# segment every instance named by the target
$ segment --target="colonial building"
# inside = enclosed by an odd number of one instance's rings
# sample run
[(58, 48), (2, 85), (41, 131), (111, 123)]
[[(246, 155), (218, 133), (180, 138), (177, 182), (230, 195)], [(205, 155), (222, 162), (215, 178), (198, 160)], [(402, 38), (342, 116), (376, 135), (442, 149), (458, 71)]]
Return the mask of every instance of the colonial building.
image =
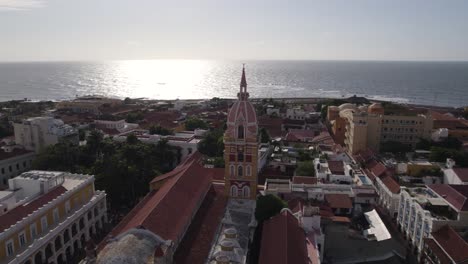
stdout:
[(23, 146), (27, 150), (34, 151), (38, 153), (49, 145), (53, 145), (59, 142), (68, 141), (77, 144), (79, 143), (78, 131), (74, 128), (65, 124), (62, 120), (49, 117), (35, 117), (26, 119), (19, 123), (14, 123), (14, 132), (16, 144)]
[(84, 251), (85, 243), (102, 230), (104, 225), (107, 221), (106, 193), (94, 190), (94, 176), (73, 174), (63, 172), (29, 171), (9, 180), (9, 190), (0, 192), (0, 263), (38, 264), (47, 263), (68, 263), (78, 254)]
[(355, 154), (368, 148), (378, 152), (383, 142), (399, 142), (414, 147), (420, 138), (430, 139), (433, 127), (433, 121), (430, 113), (425, 115), (414, 113), (409, 110), (401, 113), (385, 113), (384, 107), (379, 103), (375, 103), (369, 106), (358, 106), (348, 103), (338, 106), (331, 106), (328, 108), (327, 119), (331, 124), (333, 133), (335, 138), (338, 143), (345, 145), (349, 153)]
[(234, 103), (229, 111), (227, 123), (227, 129), (224, 136), (225, 152), (225, 188), (226, 195), (232, 198), (236, 198), (255, 199), (257, 190), (258, 140), (257, 141), (258, 126), (255, 108), (248, 99), (250, 94), (247, 91), (247, 85), (245, 73), (245, 69), (243, 68), (240, 86), (240, 90), (237, 96), (239, 98)]
[(32, 151), (25, 150), (20, 148), (16, 145), (7, 145), (0, 148), (0, 190), (8, 187), (8, 180), (30, 169), (33, 160), (36, 154)]

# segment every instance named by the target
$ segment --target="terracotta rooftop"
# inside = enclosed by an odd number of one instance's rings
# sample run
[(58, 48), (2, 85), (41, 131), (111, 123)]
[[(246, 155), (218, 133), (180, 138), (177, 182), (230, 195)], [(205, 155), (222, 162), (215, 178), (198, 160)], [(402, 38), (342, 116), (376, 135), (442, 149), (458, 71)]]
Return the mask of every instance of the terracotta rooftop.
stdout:
[(197, 151), (185, 161), (168, 174), (172, 174), (158, 191), (152, 191), (126, 215), (122, 221), (110, 232), (113, 237), (135, 227), (142, 226), (166, 240), (179, 241), (181, 240), (186, 227), (190, 224), (194, 215), (198, 209), (197, 206), (210, 188), (212, 179), (207, 175), (206, 169), (199, 163), (201, 156)]
[(346, 194), (325, 194), (325, 199), (328, 204), (331, 208), (341, 208), (350, 209), (354, 206), (352, 206), (352, 202), (348, 195)]
[(457, 263), (461, 263), (467, 261), (468, 261), (468, 243), (461, 238), (450, 226), (446, 225), (442, 227), (437, 231), (432, 233), (433, 238), (441, 248), (445, 251), (447, 255)]
[(468, 203), (467, 199), (468, 195), (468, 185), (457, 185), (437, 184), (428, 185), (428, 187), (442, 197), (455, 208), (460, 211), (468, 211)]
[(385, 186), (393, 193), (398, 194), (400, 191), (400, 185), (392, 178), (394, 177), (389, 176), (385, 176), (381, 178), (380, 178)]
[[(314, 262), (308, 257), (314, 255), (311, 251), (309, 254), (307, 245), (312, 242), (306, 237), (306, 235), (296, 218), (287, 210), (284, 211), (264, 222), (262, 236), (259, 258), (259, 264), (269, 264), (273, 263), (278, 264), (309, 264)], [(314, 249), (310, 248), (308, 249), (312, 251)]]
[(450, 259), (441, 247), (431, 238), (424, 238), (424, 242), (425, 244), (439, 260), (440, 262), (440, 264), (452, 264), (451, 260)]
[(453, 168), (454, 173), (457, 175), (462, 182), (468, 182), (468, 168)]
[(290, 129), (287, 134), (285, 140), (288, 141), (310, 141), (314, 138), (315, 134), (313, 130), (295, 129)]
[(211, 245), (218, 227), (223, 217), (225, 208), (227, 202), (227, 198), (224, 194), (224, 185), (218, 185), (212, 185), (206, 197), (194, 218), (183, 240), (174, 255), (174, 262), (179, 264), (190, 263), (204, 263), (208, 256), (211, 248)]
[(316, 177), (298, 176), (294, 176), (292, 181), (293, 181), (294, 184), (317, 184), (318, 180), (318, 178)]
[(0, 216), (0, 233), (4, 231), (14, 224), (49, 202), (53, 200), (68, 190), (62, 186), (58, 186), (51, 190), (46, 194), (42, 195), (30, 202), (24, 205), (19, 206), (11, 210), (5, 214)]
[(343, 161), (335, 161), (329, 160), (328, 162), (328, 166), (332, 174), (337, 175), (344, 175), (344, 165)]

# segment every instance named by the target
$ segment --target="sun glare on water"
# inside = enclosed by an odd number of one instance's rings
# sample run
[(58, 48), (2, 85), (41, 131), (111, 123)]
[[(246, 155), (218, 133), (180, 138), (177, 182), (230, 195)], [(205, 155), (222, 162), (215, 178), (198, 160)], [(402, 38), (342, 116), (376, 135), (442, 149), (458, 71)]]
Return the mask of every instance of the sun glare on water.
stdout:
[(115, 84), (113, 94), (119, 96), (130, 95), (134, 98), (139, 98), (143, 97), (148, 98), (177, 99), (175, 98), (199, 98), (201, 86), (204, 77), (212, 66), (209, 61), (189, 60), (129, 60), (127, 61), (116, 61), (114, 65), (110, 69), (109, 75), (118, 77), (119, 82)]

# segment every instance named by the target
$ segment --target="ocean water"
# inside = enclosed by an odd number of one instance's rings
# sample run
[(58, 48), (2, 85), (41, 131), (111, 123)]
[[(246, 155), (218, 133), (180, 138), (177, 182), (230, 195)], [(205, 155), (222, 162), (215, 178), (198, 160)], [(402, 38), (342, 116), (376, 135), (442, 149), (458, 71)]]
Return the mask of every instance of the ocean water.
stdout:
[[(85, 62), (40, 62), (0, 63), (0, 101), (27, 98), (33, 100), (57, 100), (74, 98), (78, 95), (87, 95), (92, 94), (123, 98), (128, 97), (158, 99), (188, 99), (222, 97), (232, 98), (236, 96), (240, 80), (242, 62), (234, 61), (174, 60), (134, 60), (130, 61)], [(419, 104), (457, 107), (468, 105), (468, 62), (382, 62), (340, 61), (246, 61), (246, 71), (249, 91), (252, 97), (345, 97), (353, 95), (364, 96), (377, 99)]]

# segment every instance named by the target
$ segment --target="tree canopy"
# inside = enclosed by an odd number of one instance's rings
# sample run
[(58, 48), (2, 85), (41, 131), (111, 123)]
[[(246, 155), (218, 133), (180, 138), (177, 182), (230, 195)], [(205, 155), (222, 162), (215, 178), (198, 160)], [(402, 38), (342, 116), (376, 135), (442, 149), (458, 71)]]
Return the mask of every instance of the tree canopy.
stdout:
[(219, 129), (209, 131), (205, 134), (203, 138), (198, 144), (198, 149), (201, 153), (206, 155), (210, 157), (219, 157), (223, 156), (224, 147), (223, 136), (223, 130)]
[(177, 149), (167, 144), (167, 141), (162, 140), (155, 145), (151, 144), (144, 144), (137, 139), (130, 136), (127, 138), (127, 142), (116, 142), (109, 138), (104, 139), (101, 133), (97, 131), (92, 131), (87, 138), (87, 145), (83, 146), (79, 146), (66, 143), (60, 143), (50, 146), (37, 156), (33, 164), (33, 169), (67, 171), (74, 173), (82, 173), (95, 175), (96, 178), (95, 183), (96, 189), (105, 190), (112, 205), (118, 208), (122, 206), (132, 206), (137, 202), (139, 198), (145, 195), (149, 189), (149, 183), (155, 176), (169, 171), (173, 169), (177, 159)]
[(300, 176), (315, 176), (315, 171), (313, 161), (309, 160), (310, 161), (299, 162), (297, 168), (295, 172), (295, 175)]
[(173, 131), (169, 129), (162, 127), (159, 125), (153, 125), (149, 128), (149, 132), (152, 136), (153, 134), (162, 135), (172, 135), (173, 133)]
[(255, 211), (255, 217), (258, 222), (262, 223), (266, 220), (279, 213), (282, 209), (287, 207), (287, 203), (277, 196), (276, 195), (268, 194), (269, 195), (261, 196), (263, 195), (258, 196)]
[(191, 131), (195, 130), (196, 129), (208, 129), (208, 123), (201, 119), (194, 117), (189, 117), (185, 122), (185, 129)]

